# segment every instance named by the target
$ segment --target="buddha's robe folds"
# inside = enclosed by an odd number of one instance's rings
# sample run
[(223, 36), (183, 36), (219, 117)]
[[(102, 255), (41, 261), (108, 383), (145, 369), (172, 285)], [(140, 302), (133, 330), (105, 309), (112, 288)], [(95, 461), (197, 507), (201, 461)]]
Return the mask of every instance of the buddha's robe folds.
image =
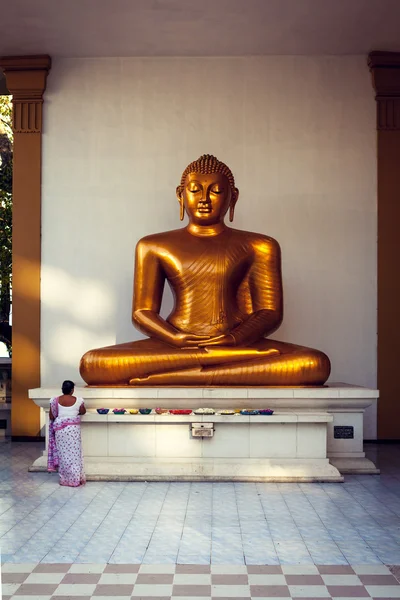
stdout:
[[(320, 351), (265, 338), (276, 330), (282, 322), (283, 312), (280, 248), (276, 240), (262, 235), (226, 228), (219, 235), (203, 237), (192, 235), (186, 228), (145, 237), (137, 244), (136, 257), (133, 323), (150, 338), (89, 351), (81, 359), (81, 376), (90, 385), (106, 385), (241, 386), (282, 386), (321, 385), (329, 378), (330, 364), (328, 357)], [(211, 336), (227, 335), (227, 344), (198, 347), (178, 347), (172, 338), (179, 333)], [(169, 283), (175, 298), (174, 309), (165, 322), (159, 315), (165, 281)]]

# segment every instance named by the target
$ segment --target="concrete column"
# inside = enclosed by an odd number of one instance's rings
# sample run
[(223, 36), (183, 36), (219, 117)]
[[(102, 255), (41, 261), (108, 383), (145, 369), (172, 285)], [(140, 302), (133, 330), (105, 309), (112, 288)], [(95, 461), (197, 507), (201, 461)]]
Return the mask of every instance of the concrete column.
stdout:
[(14, 134), (13, 175), (13, 269), (12, 277), (13, 302), (12, 411), (12, 435), (18, 437), (38, 437), (40, 430), (40, 416), (38, 408), (28, 397), (28, 389), (40, 386), (40, 278), (41, 256), (41, 157), (43, 96), (46, 86), (46, 79), (52, 62), (48, 56), (29, 56), (25, 57), (0, 57), (0, 67), (3, 71), (8, 89), (13, 97), (13, 126)]
[(369, 64), (376, 93), (377, 111), (377, 138), (378, 198), (378, 385), (380, 392), (380, 398), (378, 402), (378, 439), (400, 439), (399, 403), (400, 399), (399, 345), (400, 333), (400, 280), (399, 271), (400, 249), (400, 204), (399, 200), (400, 182), (400, 53), (380, 52), (372, 52), (369, 56)]

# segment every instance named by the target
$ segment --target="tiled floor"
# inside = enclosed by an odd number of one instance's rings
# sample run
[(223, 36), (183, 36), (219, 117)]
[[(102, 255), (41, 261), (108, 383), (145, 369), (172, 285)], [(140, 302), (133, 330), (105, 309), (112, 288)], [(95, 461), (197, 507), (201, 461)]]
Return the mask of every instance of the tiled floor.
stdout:
[(57, 475), (27, 472), (27, 468), (42, 449), (40, 445), (2, 443), (0, 447), (0, 542), (3, 566), (3, 597), (12, 596), (14, 600), (51, 598), (152, 597), (247, 598), (251, 597), (338, 598), (357, 597), (400, 598), (400, 586), (385, 565), (400, 565), (400, 445), (367, 446), (368, 453), (382, 468), (381, 476), (346, 476), (344, 484), (114, 483), (93, 482), (80, 489), (60, 488)]
[(78, 565), (63, 564), (19, 565), (7, 564), (3, 566), (3, 598), (12, 598), (16, 600), (26, 597), (40, 599), (93, 598), (97, 600), (110, 597), (123, 599), (154, 598), (219, 598), (322, 598), (378, 598), (400, 598), (400, 584), (385, 565), (361, 566), (319, 566), (311, 565), (307, 567), (285, 566), (266, 566), (176, 565)]

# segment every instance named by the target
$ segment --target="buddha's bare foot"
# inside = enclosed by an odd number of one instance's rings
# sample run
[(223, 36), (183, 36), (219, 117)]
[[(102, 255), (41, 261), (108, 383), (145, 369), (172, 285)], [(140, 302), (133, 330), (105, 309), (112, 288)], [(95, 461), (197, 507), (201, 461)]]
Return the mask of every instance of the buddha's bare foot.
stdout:
[[(184, 385), (193, 385), (204, 383), (206, 384), (210, 382), (205, 381), (204, 376), (207, 371), (200, 368), (183, 369), (178, 371), (173, 371), (162, 373), (156, 373), (143, 377), (132, 378), (129, 382), (129, 385), (136, 386), (152, 386), (175, 385), (179, 386)], [(208, 379), (212, 376), (212, 372), (210, 369)]]
[(281, 354), (279, 350), (275, 348), (263, 349), (248, 347), (229, 348), (221, 346), (205, 346), (204, 351), (208, 356), (217, 357), (222, 357), (225, 359), (225, 363), (231, 359), (240, 362), (241, 360), (256, 359), (271, 356), (276, 356)]
[(261, 349), (249, 347), (239, 347), (231, 348), (215, 346), (207, 346), (202, 349), (202, 353), (197, 356), (199, 364), (204, 368), (222, 365), (245, 363), (251, 361), (272, 358), (280, 355), (280, 351), (275, 348)]
[(133, 378), (129, 380), (129, 385), (137, 386), (142, 385), (149, 385), (149, 376), (145, 376), (147, 377), (141, 377)]

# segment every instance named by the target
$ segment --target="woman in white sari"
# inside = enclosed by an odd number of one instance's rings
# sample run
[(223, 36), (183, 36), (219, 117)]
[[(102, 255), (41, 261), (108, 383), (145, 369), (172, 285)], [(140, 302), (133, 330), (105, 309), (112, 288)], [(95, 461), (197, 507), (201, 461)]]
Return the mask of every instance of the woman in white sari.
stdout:
[(50, 403), (50, 413), (48, 448), (48, 471), (53, 472), (58, 470), (60, 478), (60, 485), (74, 487), (78, 487), (86, 482), (83, 465), (80, 423), (81, 416), (86, 413), (83, 399), (73, 396), (75, 384), (71, 381), (67, 380), (62, 383), (62, 396), (51, 398)]

